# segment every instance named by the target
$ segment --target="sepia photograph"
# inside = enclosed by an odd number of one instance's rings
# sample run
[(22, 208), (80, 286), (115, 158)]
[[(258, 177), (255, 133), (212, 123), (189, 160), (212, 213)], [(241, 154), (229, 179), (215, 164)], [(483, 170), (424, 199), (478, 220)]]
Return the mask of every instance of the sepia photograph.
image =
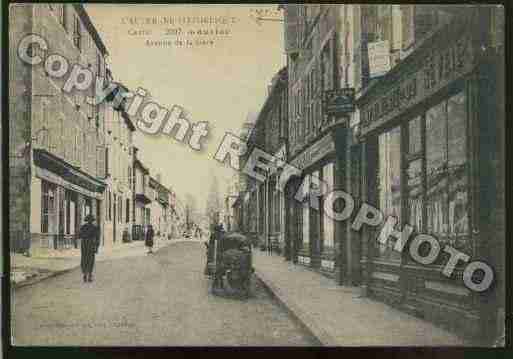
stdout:
[(4, 148), (7, 218), (2, 228), (8, 293), (3, 292), (2, 305), (8, 304), (8, 326), (1, 329), (11, 347), (469, 347), (500, 348), (506, 347), (506, 321), (512, 319), (506, 310), (505, 109), (505, 8), (499, 4), (279, 4), (190, 4), (11, 2), (4, 5), (6, 26), (4, 68), (5, 99), (1, 127), (8, 138)]

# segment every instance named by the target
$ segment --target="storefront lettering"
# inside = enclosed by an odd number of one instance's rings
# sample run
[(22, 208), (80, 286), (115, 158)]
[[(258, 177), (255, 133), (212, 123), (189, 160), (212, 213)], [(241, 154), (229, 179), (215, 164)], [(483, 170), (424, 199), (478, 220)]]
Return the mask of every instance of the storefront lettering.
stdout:
[(412, 75), (402, 81), (382, 97), (372, 102), (367, 106), (362, 109), (362, 124), (364, 128), (393, 114), (397, 114), (403, 109), (416, 102), (421, 98), (429, 95), (452, 80), (463, 74), (471, 68), (472, 61), (472, 56), (469, 38), (463, 38), (458, 40), (455, 44), (437, 53), (433, 51), (429, 51), (424, 55), (425, 59), (421, 68)]
[(310, 147), (310, 148), (300, 155), (294, 160), (291, 163), (293, 166), (301, 170), (309, 166), (335, 150), (334, 143), (330, 135), (328, 135), (322, 139)]

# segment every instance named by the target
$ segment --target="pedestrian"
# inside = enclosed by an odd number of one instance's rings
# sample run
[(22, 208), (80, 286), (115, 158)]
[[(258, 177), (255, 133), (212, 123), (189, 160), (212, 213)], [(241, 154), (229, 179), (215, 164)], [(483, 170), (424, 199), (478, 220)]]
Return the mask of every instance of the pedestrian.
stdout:
[(81, 267), (83, 275), (83, 282), (92, 282), (93, 280), (92, 273), (94, 268), (95, 256), (98, 251), (99, 243), (99, 229), (94, 223), (95, 219), (93, 215), (90, 214), (85, 217), (85, 224), (81, 226), (79, 233), (79, 237), (81, 240)]
[(154, 243), (154, 232), (153, 228), (151, 224), (149, 224), (147, 228), (145, 239), (145, 244), (149, 249), (148, 254), (152, 254), (153, 253), (152, 250)]

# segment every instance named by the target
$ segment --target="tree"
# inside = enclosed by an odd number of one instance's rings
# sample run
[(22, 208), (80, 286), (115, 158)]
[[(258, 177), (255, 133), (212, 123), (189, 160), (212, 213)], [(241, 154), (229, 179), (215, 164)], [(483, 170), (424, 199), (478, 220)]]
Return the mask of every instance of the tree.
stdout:
[(211, 183), (209, 193), (207, 198), (206, 207), (206, 214), (212, 224), (216, 219), (216, 213), (220, 214), (222, 207), (222, 203), (220, 197), (218, 178), (214, 175)]
[(197, 215), (197, 206), (195, 197), (192, 194), (188, 193), (185, 197), (185, 220), (186, 230), (190, 230), (194, 222)]

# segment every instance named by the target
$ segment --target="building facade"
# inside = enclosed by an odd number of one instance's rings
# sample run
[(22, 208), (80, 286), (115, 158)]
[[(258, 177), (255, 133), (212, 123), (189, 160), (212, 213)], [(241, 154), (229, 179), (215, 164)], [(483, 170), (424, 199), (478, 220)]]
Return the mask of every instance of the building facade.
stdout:
[(502, 193), (497, 192), (503, 164), (495, 157), (503, 152), (498, 139), (502, 119), (500, 96), (501, 88), (495, 86), (500, 72), (500, 51), (490, 43), (492, 9), (473, 8), (463, 16), (456, 16), (448, 25), (443, 25), (415, 47), (409, 56), (365, 91), (358, 99), (361, 119), (360, 128), (360, 139), (363, 144), (362, 160), (362, 199), (377, 206), (386, 215), (397, 216), (400, 225), (407, 223), (413, 226), (417, 233), (426, 233), (435, 236), (442, 246), (449, 245), (473, 258), (486, 261), (497, 269), (498, 287), (483, 295), (469, 290), (462, 282), (464, 263), (459, 263), (453, 275), (449, 279), (440, 274), (448, 259), (444, 254), (428, 265), (419, 265), (407, 254), (401, 254), (392, 250), (393, 242), (386, 246), (380, 245), (373, 239), (374, 231), (366, 230), (362, 237), (362, 284), (371, 295), (471, 336), (491, 339), (495, 334), (500, 303), (503, 268), (502, 250), (504, 241), (502, 209), (498, 209), (495, 203), (501, 203)]
[(138, 157), (138, 148), (134, 146), (133, 155), (133, 175), (132, 190), (134, 195), (133, 200), (133, 209), (132, 240), (144, 240), (145, 227), (150, 223), (151, 213), (150, 205), (153, 199), (149, 184), (150, 175), (149, 170), (141, 161)]
[[(255, 237), (262, 248), (272, 247), (279, 252), (283, 251), (285, 247), (285, 203), (283, 193), (277, 189), (277, 179), (280, 174), (276, 171), (263, 174), (266, 179), (262, 182), (246, 176), (241, 188), (238, 215), (245, 232)], [(288, 120), (287, 68), (285, 67), (274, 76), (268, 88), (268, 95), (260, 111), (253, 128), (247, 139), (248, 149), (245, 155), (240, 157), (241, 169), (245, 166), (249, 155), (255, 147), (285, 160), (287, 148)]]
[(47, 42), (48, 49), (35, 46), (29, 51), (28, 56), (40, 56), (43, 60), (51, 53), (61, 54), (72, 64), (79, 64), (90, 69), (97, 76), (105, 76), (105, 60), (107, 50), (82, 5), (42, 4), (14, 4), (9, 7), (10, 31), (9, 82), (10, 143), (9, 154), (10, 180), (10, 219), (11, 249), (18, 251), (28, 251), (30, 247), (55, 248), (74, 247), (78, 245), (76, 235), (85, 215), (91, 213), (97, 218), (99, 226), (103, 227), (103, 207), (105, 142), (104, 133), (105, 104), (91, 105), (86, 102), (86, 96), (94, 96), (94, 85), (84, 91), (62, 92), (63, 80), (50, 75), (42, 64), (32, 66), (25, 63), (16, 54), (18, 45), (23, 37), (31, 33), (42, 36)]
[(150, 222), (154, 228), (156, 236), (165, 239), (170, 238), (172, 229), (171, 224), (170, 191), (161, 182), (161, 176), (157, 174), (156, 178), (150, 177), (149, 183), (151, 199), (153, 199), (149, 206), (150, 210)]
[[(105, 212), (104, 215), (104, 233), (105, 243), (109, 245), (131, 241), (132, 231), (133, 202), (134, 198), (132, 180), (133, 182), (133, 162), (132, 157), (134, 145), (133, 144), (133, 134), (136, 129), (132, 121), (125, 111), (123, 104), (117, 104), (113, 100), (106, 102), (105, 113), (105, 136), (106, 140), (105, 157), (106, 189), (104, 193)], [(107, 78), (111, 81), (113, 81), (110, 70), (107, 70)]]
[[(285, 242), (290, 242), (292, 261), (334, 277), (339, 284), (360, 285), (368, 295), (429, 319), (469, 336), (493, 336), (503, 313), (503, 224), (503, 169), (501, 159), (504, 153), (503, 142), (490, 140), (501, 132), (504, 109), (500, 59), (501, 23), (500, 8), (461, 7), (424, 5), (338, 5), (284, 5), (289, 97), (288, 162), (301, 171), (301, 177), (290, 178), (285, 198), (288, 223)], [(352, 231), (349, 221), (333, 221), (324, 214), (323, 196), (319, 196), (318, 210), (307, 201), (301, 202), (294, 199), (300, 188), (316, 188), (316, 178), (321, 179), (330, 190), (342, 190), (352, 194), (357, 209), (364, 201), (399, 219), (398, 226), (408, 223), (421, 232), (429, 233), (475, 257), (482, 258), (497, 267), (498, 283), (490, 299), (469, 291), (458, 280), (441, 277), (439, 262), (427, 266), (415, 265), (410, 257), (392, 250), (393, 242), (386, 246), (379, 245), (375, 238), (381, 229)], [(339, 92), (353, 95), (353, 103), (334, 112), (329, 97), (341, 98)], [(458, 267), (456, 277), (461, 279), (462, 271)], [(502, 204), (492, 208), (491, 203)]]

